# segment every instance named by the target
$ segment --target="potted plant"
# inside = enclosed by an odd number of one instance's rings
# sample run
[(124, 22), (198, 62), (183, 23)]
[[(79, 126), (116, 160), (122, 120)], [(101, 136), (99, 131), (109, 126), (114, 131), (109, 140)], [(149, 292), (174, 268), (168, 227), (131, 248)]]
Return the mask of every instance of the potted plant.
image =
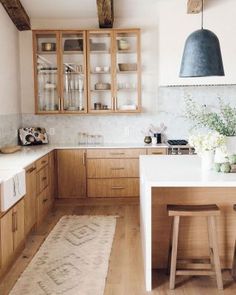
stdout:
[(199, 104), (189, 97), (185, 99), (186, 107), (185, 117), (191, 120), (195, 123), (195, 127), (205, 127), (213, 131), (215, 131), (222, 135), (226, 136), (226, 140), (227, 154), (229, 155), (236, 154), (236, 108), (231, 106), (227, 103), (224, 103), (222, 99), (218, 97), (218, 109), (215, 111), (207, 105), (203, 105)]

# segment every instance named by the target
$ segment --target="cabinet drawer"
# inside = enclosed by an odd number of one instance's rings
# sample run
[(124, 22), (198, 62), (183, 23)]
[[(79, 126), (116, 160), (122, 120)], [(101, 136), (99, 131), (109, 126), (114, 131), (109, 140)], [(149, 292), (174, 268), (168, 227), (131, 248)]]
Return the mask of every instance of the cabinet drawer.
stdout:
[(38, 171), (42, 169), (42, 168), (48, 164), (48, 155), (46, 155), (44, 156), (38, 160), (36, 162), (36, 171)]
[(46, 166), (40, 170), (37, 174), (36, 179), (37, 177), (37, 194), (41, 193), (48, 185), (49, 183), (49, 179), (48, 166)]
[(113, 148), (115, 149), (88, 149), (87, 152), (87, 158), (139, 158), (139, 155), (143, 155), (146, 154), (146, 149), (117, 149)]
[(139, 160), (137, 159), (88, 159), (87, 162), (87, 177), (90, 178), (111, 178), (132, 177), (139, 177)]
[(49, 188), (46, 188), (46, 189), (42, 191), (40, 195), (38, 196), (37, 201), (37, 223), (39, 224), (47, 213), (48, 213), (51, 203), (50, 204)]
[(115, 179), (88, 179), (88, 197), (138, 197), (139, 195), (139, 178), (127, 178), (125, 179), (119, 178)]
[(163, 155), (167, 154), (167, 148), (149, 148), (151, 149), (147, 149), (147, 154), (150, 155)]

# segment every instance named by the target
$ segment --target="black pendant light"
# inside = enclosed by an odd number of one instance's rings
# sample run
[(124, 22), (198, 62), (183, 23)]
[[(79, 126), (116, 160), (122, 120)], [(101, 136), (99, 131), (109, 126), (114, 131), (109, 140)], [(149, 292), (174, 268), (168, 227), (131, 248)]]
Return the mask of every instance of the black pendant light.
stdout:
[(221, 76), (225, 76), (219, 41), (216, 35), (211, 31), (203, 28), (203, 8), (204, 4), (202, 0), (202, 9), (201, 18), (202, 28), (194, 32), (187, 38), (182, 59), (180, 74), (179, 76), (184, 78), (191, 77)]

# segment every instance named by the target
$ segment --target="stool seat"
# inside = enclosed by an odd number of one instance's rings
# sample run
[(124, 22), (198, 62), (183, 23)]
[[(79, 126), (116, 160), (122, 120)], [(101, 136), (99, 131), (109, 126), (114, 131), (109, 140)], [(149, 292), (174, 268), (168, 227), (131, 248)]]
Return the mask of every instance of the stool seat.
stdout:
[(220, 211), (218, 206), (216, 204), (198, 205), (176, 205), (169, 204), (167, 207), (168, 215), (171, 216), (216, 216), (220, 215)]
[[(199, 205), (176, 205), (171, 204), (167, 205), (168, 215), (173, 217), (173, 223), (172, 242), (169, 253), (171, 252), (170, 282), (170, 289), (175, 289), (175, 283), (176, 275), (211, 275), (215, 274), (217, 283), (218, 289), (223, 290), (223, 285), (220, 264), (219, 252), (217, 243), (216, 230), (216, 216), (220, 216), (220, 211), (219, 207), (215, 204)], [(202, 217), (206, 218), (208, 230), (209, 249), (209, 253), (212, 269), (204, 269), (205, 263), (199, 263), (197, 264), (203, 267), (199, 270), (193, 268), (191, 269), (177, 269), (177, 263), (181, 260), (177, 259), (178, 243), (179, 230), (180, 220), (181, 217)], [(236, 211), (236, 205), (235, 208)]]

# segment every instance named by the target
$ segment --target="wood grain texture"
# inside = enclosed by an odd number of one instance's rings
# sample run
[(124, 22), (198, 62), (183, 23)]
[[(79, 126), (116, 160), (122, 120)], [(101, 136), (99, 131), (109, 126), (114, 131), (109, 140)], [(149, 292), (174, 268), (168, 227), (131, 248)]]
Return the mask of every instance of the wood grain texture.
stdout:
[(21, 0), (0, 0), (0, 1), (11, 19), (17, 28), (18, 30), (22, 31), (27, 30), (31, 30), (30, 18), (29, 17), (20, 1)]
[(25, 202), (25, 235), (29, 235), (28, 234), (36, 223), (36, 169), (35, 164), (33, 164), (26, 168), (26, 194), (24, 198)]
[[(236, 202), (236, 189), (230, 188), (157, 188), (153, 189), (152, 222), (152, 247), (153, 251), (152, 254), (153, 268), (166, 268), (168, 255), (169, 239), (169, 235), (171, 228), (171, 217), (169, 217), (166, 208), (167, 204), (188, 204), (194, 205), (215, 203), (220, 209), (221, 215), (216, 217), (217, 221), (216, 228), (217, 226), (218, 243), (222, 269), (223, 268), (231, 268), (232, 264), (236, 231), (235, 232), (236, 224), (235, 212), (232, 205)], [(180, 259), (205, 258), (209, 258), (207, 223), (205, 218), (198, 217), (186, 218), (181, 219), (179, 238), (179, 251), (178, 255)]]
[(24, 203), (24, 198), (19, 202), (18, 202), (16, 206), (13, 209), (13, 213), (15, 213), (16, 224), (14, 233), (13, 234), (14, 251), (16, 251), (21, 245), (25, 238), (24, 225)]
[(37, 172), (36, 176), (37, 190), (37, 195), (41, 193), (49, 184), (49, 166), (47, 165), (45, 166), (41, 169), (41, 170)]
[(57, 172), (58, 180), (57, 178), (58, 192), (58, 198), (77, 198), (86, 197), (86, 150), (73, 150), (75, 149), (69, 150), (57, 150)]
[(149, 148), (151, 149), (147, 149), (147, 155), (164, 155), (168, 153), (168, 152), (167, 148)]
[(111, 159), (122, 158), (139, 158), (139, 155), (145, 155), (146, 153), (146, 149), (118, 149), (114, 148), (112, 149), (88, 149), (87, 152), (87, 158), (107, 158)]
[(139, 160), (137, 159), (88, 159), (87, 162), (87, 177), (90, 178), (111, 178), (134, 177), (138, 178), (139, 176)]
[(99, 26), (101, 28), (112, 28), (113, 26), (114, 17), (113, 6), (113, 0), (97, 0), (97, 10), (98, 14)]
[(200, 12), (201, 12), (202, 8), (202, 0), (188, 0), (187, 5), (187, 13), (190, 14), (196, 14)]

